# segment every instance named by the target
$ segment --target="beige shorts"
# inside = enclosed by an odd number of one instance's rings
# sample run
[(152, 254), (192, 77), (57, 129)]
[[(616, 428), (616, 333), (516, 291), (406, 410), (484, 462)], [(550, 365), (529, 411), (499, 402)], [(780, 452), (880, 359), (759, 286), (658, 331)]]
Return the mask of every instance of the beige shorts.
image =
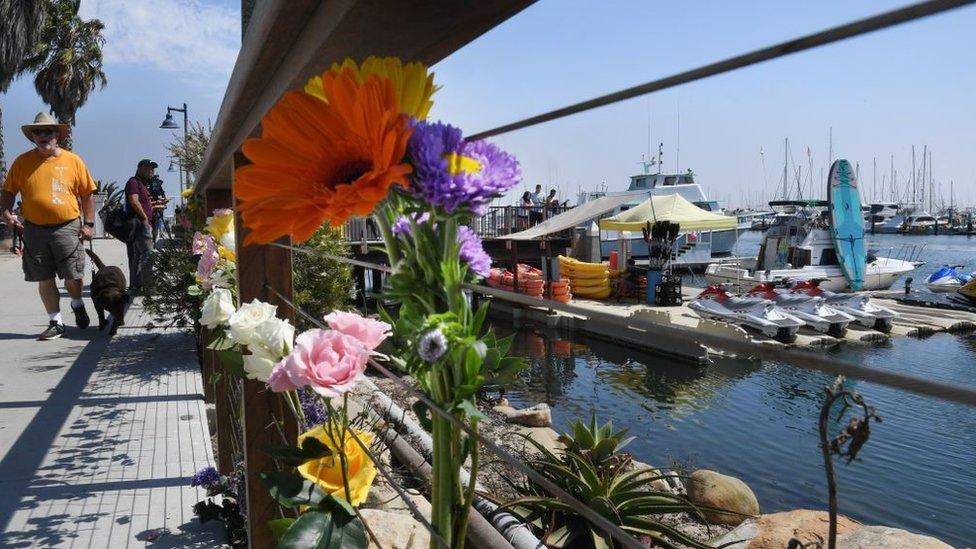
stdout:
[(28, 222), (24, 222), (24, 243), (23, 268), (26, 281), (40, 281), (53, 279), (55, 275), (62, 279), (70, 280), (83, 279), (86, 261), (86, 256), (83, 243), (79, 237), (81, 233), (81, 220), (79, 218), (59, 225), (36, 225)]

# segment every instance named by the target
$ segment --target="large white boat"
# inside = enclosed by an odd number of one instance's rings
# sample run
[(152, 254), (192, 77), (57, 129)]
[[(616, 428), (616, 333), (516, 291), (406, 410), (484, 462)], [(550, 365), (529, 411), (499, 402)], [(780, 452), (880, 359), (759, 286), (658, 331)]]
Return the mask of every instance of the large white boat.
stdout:
[[(651, 196), (678, 194), (696, 206), (710, 212), (724, 213), (716, 201), (708, 200), (703, 190), (695, 180), (695, 174), (690, 169), (686, 173), (674, 174), (657, 173), (653, 174), (646, 173), (632, 176), (628, 189), (624, 191), (585, 191), (580, 194), (577, 205), (606, 196), (633, 196), (633, 200), (625, 203), (606, 215), (612, 216), (644, 202)], [(711, 257), (727, 256), (731, 254), (738, 237), (738, 230), (723, 230), (695, 235), (682, 234), (679, 240), (690, 239), (697, 243), (697, 252), (708, 251), (704, 257), (705, 263)], [(615, 231), (603, 231), (601, 235), (601, 252), (604, 257), (609, 257), (610, 251), (616, 249), (619, 238), (624, 237), (629, 241), (630, 254), (636, 257), (646, 257), (648, 253), (647, 245), (641, 234), (622, 235)]]
[[(832, 291), (844, 291), (849, 289), (831, 239), (828, 223), (829, 217), (825, 215), (827, 203), (823, 201), (777, 201), (769, 204), (780, 211), (770, 228), (764, 236), (757, 258), (736, 263), (712, 264), (706, 269), (706, 278), (710, 284), (726, 284), (746, 290), (760, 283), (820, 279), (820, 287)], [(900, 277), (918, 267), (921, 263), (876, 256), (868, 252), (864, 280), (864, 290), (888, 289)]]

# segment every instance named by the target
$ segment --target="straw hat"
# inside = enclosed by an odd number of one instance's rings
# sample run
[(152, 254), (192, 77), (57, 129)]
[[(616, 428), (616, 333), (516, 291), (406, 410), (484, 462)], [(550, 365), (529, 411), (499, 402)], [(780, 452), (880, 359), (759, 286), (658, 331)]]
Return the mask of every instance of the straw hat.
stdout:
[(52, 117), (48, 113), (40, 112), (35, 116), (34, 123), (21, 126), (22, 130), (26, 138), (33, 143), (34, 141), (33, 136), (31, 132), (36, 129), (47, 128), (52, 128), (58, 130), (58, 140), (62, 141), (68, 136), (69, 130), (68, 125), (59, 123)]

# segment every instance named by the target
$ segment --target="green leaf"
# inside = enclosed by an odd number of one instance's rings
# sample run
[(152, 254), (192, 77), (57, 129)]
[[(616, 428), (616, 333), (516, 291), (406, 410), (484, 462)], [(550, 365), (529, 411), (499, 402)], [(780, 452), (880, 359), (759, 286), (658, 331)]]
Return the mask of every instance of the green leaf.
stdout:
[(276, 445), (266, 449), (265, 453), (280, 459), (286, 463), (295, 464), (300, 464), (311, 460), (318, 459), (332, 455), (332, 450), (316, 438), (309, 437), (304, 440), (300, 449), (290, 446)]
[(293, 508), (303, 505), (316, 506), (328, 495), (315, 484), (294, 473), (276, 472), (258, 473), (259, 478), (268, 490), (270, 495), (283, 506)]
[(287, 531), (278, 544), (278, 549), (329, 549), (366, 548), (368, 543), (364, 524), (356, 517), (350, 517), (339, 514), (331, 514), (316, 510), (312, 510), (305, 513), (295, 521)]
[(418, 400), (413, 403), (411, 407), (417, 417), (419, 422), (424, 429), (429, 432), (432, 432), (432, 422), (428, 406), (422, 400)]
[(245, 378), (245, 373), (243, 365), (243, 355), (238, 349), (224, 349), (222, 350), (217, 350), (216, 353), (221, 363), (229, 374), (241, 378)]
[(472, 401), (466, 399), (457, 404), (454, 408), (464, 411), (469, 418), (483, 420), (485, 416), (475, 405)]
[(288, 528), (297, 520), (293, 518), (281, 518), (268, 521), (267, 525), (271, 530), (276, 540), (280, 541)]
[(236, 343), (228, 337), (221, 335), (217, 335), (207, 346), (207, 348), (212, 350), (219, 351), (231, 349), (235, 347)]

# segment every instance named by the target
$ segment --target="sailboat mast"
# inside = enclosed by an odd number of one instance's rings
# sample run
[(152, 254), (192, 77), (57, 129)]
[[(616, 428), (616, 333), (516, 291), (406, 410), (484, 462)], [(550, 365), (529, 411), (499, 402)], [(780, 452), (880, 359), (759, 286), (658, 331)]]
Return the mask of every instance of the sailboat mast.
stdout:
[(876, 179), (877, 172), (876, 157), (873, 157), (873, 176), (872, 197), (872, 201), (877, 201), (877, 177)]
[(915, 147), (916, 146), (912, 145), (912, 198), (911, 200), (912, 204), (917, 203), (916, 178), (916, 172), (915, 151)]
[(788, 138), (785, 138), (784, 143), (784, 159), (783, 176), (784, 188), (783, 198), (785, 201), (788, 197), (788, 170), (787, 172), (788, 164)]
[(891, 192), (891, 201), (894, 202), (896, 201), (895, 194), (895, 189), (893, 159), (893, 153), (890, 157), (890, 162), (889, 181)]

